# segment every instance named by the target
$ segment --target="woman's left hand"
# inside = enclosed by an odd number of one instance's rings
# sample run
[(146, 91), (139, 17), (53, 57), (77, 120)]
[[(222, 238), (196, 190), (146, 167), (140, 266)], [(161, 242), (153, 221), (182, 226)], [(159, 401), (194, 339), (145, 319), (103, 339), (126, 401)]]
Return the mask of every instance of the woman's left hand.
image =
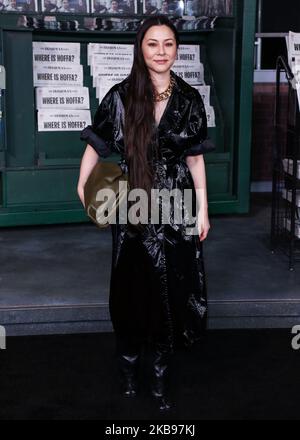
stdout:
[(210, 227), (210, 225), (208, 215), (208, 211), (205, 209), (201, 210), (200, 210), (198, 214), (197, 221), (198, 230), (200, 241), (204, 241), (206, 238), (208, 234)]

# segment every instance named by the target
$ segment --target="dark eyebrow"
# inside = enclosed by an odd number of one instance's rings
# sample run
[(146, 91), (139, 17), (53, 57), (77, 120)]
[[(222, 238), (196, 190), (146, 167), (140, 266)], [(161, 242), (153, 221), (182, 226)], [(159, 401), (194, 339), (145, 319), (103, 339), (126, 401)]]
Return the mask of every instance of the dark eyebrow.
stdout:
[[(173, 38), (167, 38), (169, 39), (165, 39), (164, 41), (173, 40), (175, 39)], [(153, 40), (154, 41), (158, 41), (158, 40), (150, 38), (149, 40), (148, 38), (148, 41)]]

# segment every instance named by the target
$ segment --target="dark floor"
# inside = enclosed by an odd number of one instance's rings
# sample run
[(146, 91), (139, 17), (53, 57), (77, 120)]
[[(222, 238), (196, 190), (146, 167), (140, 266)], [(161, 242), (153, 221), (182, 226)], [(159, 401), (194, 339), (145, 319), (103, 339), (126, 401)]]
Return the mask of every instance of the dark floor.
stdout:
[[(7, 228), (0, 229), (0, 323), (5, 325), (9, 335), (104, 331), (111, 330), (108, 307), (109, 283), (111, 258), (111, 229), (100, 230), (94, 225), (88, 223)], [(269, 247), (271, 212), (271, 195), (267, 193), (251, 193), (250, 213), (242, 215), (220, 215), (210, 216), (211, 229), (207, 238), (203, 244), (207, 279), (209, 309), (209, 328), (287, 328), (300, 322), (300, 267), (298, 263), (294, 272), (288, 271), (288, 262), (286, 256), (280, 252), (272, 254)]]
[[(68, 335), (7, 337), (7, 350), (0, 350), (0, 419), (48, 419), (151, 420), (155, 419), (188, 420), (266, 420), (299, 420), (298, 400), (300, 393), (300, 352), (291, 348), (291, 326), (300, 324), (300, 267), (293, 272), (289, 272), (287, 258), (281, 253), (271, 254), (269, 247), (270, 213), (270, 194), (252, 194), (250, 214), (244, 215), (228, 215), (210, 216), (211, 228), (204, 247), (209, 306), (209, 329), (204, 340), (190, 351), (178, 351), (173, 358), (172, 379), (172, 394), (177, 406), (168, 416), (160, 416), (153, 406), (148, 391), (149, 357), (146, 351), (141, 372), (141, 394), (136, 400), (128, 401), (119, 397), (116, 365), (114, 355), (114, 333), (91, 333), (109, 325), (108, 298), (111, 245), (110, 231), (99, 231), (93, 224), (56, 225), (33, 227), (4, 228), (0, 230), (0, 324), (5, 325), (8, 334), (36, 333), (75, 333)], [(245, 330), (248, 326), (261, 330)], [(215, 330), (228, 327), (236, 330)], [(279, 328), (270, 330), (263, 327)]]
[(300, 370), (300, 351), (291, 350), (291, 330), (210, 330), (201, 344), (189, 351), (178, 351), (173, 359), (172, 380), (172, 396), (176, 403), (174, 410), (167, 416), (160, 416), (153, 406), (148, 394), (147, 379), (149, 372), (149, 355), (146, 350), (142, 369), (141, 394), (136, 400), (130, 401), (119, 397), (114, 354), (114, 334), (90, 334), (55, 336), (9, 337), (6, 350), (0, 350), (0, 420), (25, 419), (54, 419), (145, 420), (161, 419), (182, 420), (276, 420), (299, 420)]

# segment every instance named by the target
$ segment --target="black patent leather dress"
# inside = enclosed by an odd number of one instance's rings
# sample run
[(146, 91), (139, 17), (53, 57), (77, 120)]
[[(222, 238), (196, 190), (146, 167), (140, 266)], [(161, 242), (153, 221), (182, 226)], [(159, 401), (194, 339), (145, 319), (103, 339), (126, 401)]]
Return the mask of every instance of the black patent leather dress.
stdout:
[[(113, 245), (109, 302), (111, 319), (117, 339), (124, 352), (134, 352), (146, 340), (159, 345), (172, 353), (177, 344), (189, 346), (201, 337), (205, 329), (207, 314), (207, 298), (205, 272), (203, 254), (203, 244), (197, 235), (186, 235), (186, 224), (176, 224), (171, 218), (169, 224), (147, 224), (143, 232), (134, 231), (128, 224), (111, 225)], [(191, 188), (194, 194), (193, 180), (185, 160), (186, 156), (203, 154), (212, 151), (215, 147), (207, 138), (207, 121), (204, 105), (200, 93), (172, 71), (171, 75), (175, 78), (175, 85), (159, 124), (156, 128), (157, 150), (158, 154), (154, 159), (155, 179), (155, 188), (180, 189)], [(100, 157), (107, 157), (114, 153), (120, 154), (121, 158), (119, 162), (124, 171), (129, 172), (124, 156), (123, 126), (124, 120), (124, 99), (128, 82), (125, 80), (112, 87), (103, 99), (95, 115), (93, 123), (81, 132), (80, 138), (88, 143), (96, 150)]]

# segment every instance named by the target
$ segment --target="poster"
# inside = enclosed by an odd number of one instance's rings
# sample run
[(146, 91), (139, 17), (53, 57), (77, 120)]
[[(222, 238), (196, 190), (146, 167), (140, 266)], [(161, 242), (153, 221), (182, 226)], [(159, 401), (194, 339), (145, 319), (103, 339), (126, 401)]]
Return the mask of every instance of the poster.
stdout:
[(174, 72), (188, 83), (192, 85), (198, 84), (199, 85), (205, 85), (204, 76), (204, 67), (200, 59), (200, 45), (182, 45), (182, 47), (179, 46), (177, 59), (171, 68)]
[(131, 66), (127, 65), (114, 66), (113, 70), (112, 67), (108, 65), (97, 65), (94, 69), (93, 83), (93, 87), (97, 87), (99, 80), (104, 79), (110, 79), (113, 81), (117, 80), (121, 81), (129, 75), (131, 70)]
[(91, 0), (92, 4), (92, 12), (99, 14), (136, 14), (138, 11), (137, 0)]
[(208, 17), (219, 16), (231, 16), (233, 13), (233, 0), (185, 0), (185, 14), (192, 16), (204, 16)]
[(191, 85), (197, 84), (199, 85), (203, 85), (205, 84), (204, 77), (204, 68), (202, 63), (201, 63), (197, 65), (183, 64), (179, 64), (179, 65), (175, 63), (172, 68), (172, 69), (177, 75), (183, 79), (188, 83)]
[(90, 11), (89, 4), (89, 0), (41, 0), (41, 6), (43, 12), (66, 13), (89, 13)]
[(38, 1), (36, 0), (5, 0), (0, 2), (0, 11), (25, 12), (37, 12), (38, 10)]
[(211, 87), (208, 85), (201, 85), (203, 86), (197, 85), (193, 85), (194, 88), (198, 90), (201, 96), (202, 97), (206, 112), (207, 119), (207, 123), (208, 127), (214, 127), (216, 126), (215, 117), (215, 113), (214, 109), (210, 104), (210, 93)]
[(90, 109), (89, 91), (87, 87), (83, 87), (83, 67), (80, 63), (80, 43), (44, 42), (33, 42), (33, 80), (34, 80), (37, 114), (37, 119), (38, 131), (80, 131), (91, 123)]
[(207, 120), (207, 124), (208, 128), (212, 127), (212, 128), (216, 126), (215, 118), (215, 114), (214, 109), (212, 106), (209, 106), (205, 108), (206, 112)]
[(55, 108), (72, 109), (90, 109), (89, 90), (87, 87), (47, 87), (36, 87), (36, 105), (37, 109), (51, 109)]
[(53, 86), (51, 85), (61, 86), (74, 85), (83, 86), (83, 65), (67, 65), (45, 64), (47, 65), (34, 64), (33, 68), (34, 86)]
[(93, 55), (100, 54), (102, 55), (105, 54), (109, 57), (113, 57), (117, 55), (128, 58), (129, 56), (133, 62), (134, 48), (134, 44), (122, 44), (100, 43), (89, 43), (87, 47), (87, 51), (88, 65), (91, 65), (93, 61)]
[(97, 69), (99, 70), (99, 66), (110, 66), (110, 70), (115, 69), (126, 68), (126, 70), (130, 70), (132, 66), (133, 62), (132, 57), (130, 56), (126, 56), (115, 54), (94, 54), (92, 57), (91, 61), (91, 65), (90, 67), (92, 76), (94, 76)]
[(96, 97), (101, 103), (101, 101), (105, 95), (110, 89), (112, 87), (116, 84), (120, 82), (124, 79), (125, 79), (127, 75), (122, 76), (122, 75), (118, 76), (100, 78), (98, 79), (96, 87)]
[(73, 43), (51, 42), (32, 42), (33, 54), (33, 63), (40, 64), (48, 64), (52, 63), (59, 64), (64, 64), (71, 65), (69, 64), (80, 65), (80, 43)]
[(184, 9), (185, 5), (184, 0), (143, 0), (143, 13), (147, 15), (153, 15), (160, 14), (176, 16), (180, 16), (184, 15)]
[(298, 104), (300, 109), (300, 33), (297, 33), (290, 31), (286, 39), (288, 58), (289, 65), (294, 76), (292, 83), (293, 87), (295, 88), (297, 92)]
[(203, 100), (205, 107), (211, 106), (210, 105), (210, 86), (208, 85), (203, 85), (201, 86), (197, 85), (192, 86), (197, 89), (199, 92)]
[(91, 124), (91, 115), (90, 110), (76, 110), (50, 109), (42, 109), (38, 111), (38, 131), (41, 132), (50, 131), (54, 132), (63, 131), (79, 131), (83, 130), (86, 126)]
[(289, 35), (287, 38), (288, 43), (288, 47), (289, 55), (292, 57), (300, 57), (300, 33), (291, 32), (290, 30)]
[(178, 49), (177, 58), (175, 62), (176, 65), (191, 63), (199, 65), (201, 60), (200, 57), (200, 50), (201, 50), (199, 45), (182, 45), (180, 44)]

